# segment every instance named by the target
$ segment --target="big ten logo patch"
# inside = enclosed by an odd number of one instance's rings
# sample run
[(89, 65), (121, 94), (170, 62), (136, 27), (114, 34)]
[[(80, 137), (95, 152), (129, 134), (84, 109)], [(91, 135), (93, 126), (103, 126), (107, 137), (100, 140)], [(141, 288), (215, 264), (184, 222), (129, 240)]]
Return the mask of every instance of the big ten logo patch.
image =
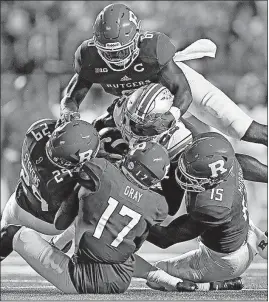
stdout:
[(95, 73), (107, 73), (108, 72), (108, 68), (95, 68)]

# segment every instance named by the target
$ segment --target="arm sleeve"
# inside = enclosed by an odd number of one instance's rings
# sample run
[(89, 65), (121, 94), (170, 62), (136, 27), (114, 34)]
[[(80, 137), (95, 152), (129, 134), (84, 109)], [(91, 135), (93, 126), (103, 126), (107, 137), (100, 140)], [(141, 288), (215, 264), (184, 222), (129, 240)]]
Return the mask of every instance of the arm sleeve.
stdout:
[(79, 204), (78, 199), (78, 192), (80, 187), (78, 184), (66, 200), (62, 202), (60, 207), (57, 212), (54, 219), (54, 224), (56, 229), (60, 230), (64, 230), (68, 228), (74, 220), (78, 213)]
[(234, 138), (239, 139), (243, 137), (250, 126), (253, 120), (245, 113), (226, 95), (223, 92), (208, 81), (200, 74), (180, 61), (177, 65), (181, 68), (187, 79), (192, 93), (193, 101), (188, 110), (192, 114), (203, 122), (215, 128), (225, 134)]

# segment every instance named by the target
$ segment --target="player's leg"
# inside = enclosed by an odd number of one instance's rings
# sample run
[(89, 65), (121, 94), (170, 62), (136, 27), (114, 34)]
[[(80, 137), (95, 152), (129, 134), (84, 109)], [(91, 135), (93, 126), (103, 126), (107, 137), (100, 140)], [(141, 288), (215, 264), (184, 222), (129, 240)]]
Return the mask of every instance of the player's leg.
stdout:
[(165, 260), (158, 261), (155, 265), (172, 275), (180, 278), (190, 280), (198, 283), (198, 288), (200, 288), (199, 283), (208, 283), (208, 287), (201, 286), (201, 289), (206, 290), (210, 289), (210, 285), (214, 289), (212, 282), (217, 281), (224, 281), (218, 284), (219, 289), (242, 289), (243, 286), (241, 280), (237, 278), (248, 268), (253, 259), (253, 255), (247, 244), (242, 245), (237, 251), (229, 254), (224, 254), (215, 252), (209, 249), (201, 243), (200, 244), (199, 249), (191, 251), (180, 256)]
[(91, 294), (115, 294), (124, 293), (128, 288), (130, 284), (134, 269), (134, 265), (135, 261), (133, 255), (129, 258), (123, 263), (110, 264), (100, 263), (85, 259), (81, 258), (80, 256), (74, 255), (71, 262), (69, 264), (69, 271), (74, 285), (78, 293)]
[(183, 291), (193, 291), (197, 288), (194, 282), (183, 280), (180, 278), (170, 275), (163, 270), (156, 267), (152, 265), (138, 255), (135, 255), (135, 268), (133, 276), (134, 277), (146, 279), (148, 282), (158, 284), (158, 289), (163, 290), (169, 290), (174, 291), (172, 290)]
[(53, 247), (36, 232), (30, 229), (25, 227), (21, 227), (15, 234), (13, 240), (13, 248), (33, 269), (48, 281), (52, 283), (56, 287), (65, 293), (77, 293), (69, 274), (69, 264), (70, 258), (65, 254), (57, 249)]
[(16, 198), (16, 193), (13, 193), (7, 203), (4, 209), (1, 221), (1, 228), (9, 224), (15, 224), (22, 225), (35, 230), (43, 234), (48, 235), (53, 235), (60, 234), (62, 231), (56, 229), (53, 224), (49, 223), (37, 218), (30, 213), (26, 211), (18, 205)]

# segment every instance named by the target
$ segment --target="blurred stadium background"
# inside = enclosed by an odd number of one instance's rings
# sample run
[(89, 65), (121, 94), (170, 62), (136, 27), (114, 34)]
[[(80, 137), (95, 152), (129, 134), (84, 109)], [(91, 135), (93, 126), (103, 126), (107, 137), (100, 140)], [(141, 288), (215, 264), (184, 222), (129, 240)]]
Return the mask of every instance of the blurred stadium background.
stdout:
[[(59, 118), (59, 102), (66, 86), (73, 74), (72, 64), (75, 50), (82, 41), (92, 36), (92, 25), (98, 12), (112, 1), (1, 1), (1, 188), (1, 211), (9, 195), (15, 188), (20, 169), (20, 151), (24, 135), (28, 127), (35, 121), (41, 118)], [(218, 46), (216, 59), (203, 59), (186, 62), (193, 68), (202, 74), (259, 122), (267, 124), (267, 68), (268, 64), (267, 51), (267, 1), (122, 1), (136, 12), (142, 20), (142, 29), (162, 31), (171, 38), (177, 49), (181, 50), (198, 39), (205, 38), (211, 39)], [(267, 184), (248, 183), (249, 207), (252, 219), (263, 229), (267, 229)], [(103, 113), (107, 106), (114, 98), (106, 93), (96, 84), (90, 91), (81, 107), (82, 118), (91, 121), (97, 116)], [(250, 143), (234, 142), (236, 150), (253, 156), (267, 164), (267, 148)], [(175, 247), (166, 251), (174, 251), (179, 247)]]

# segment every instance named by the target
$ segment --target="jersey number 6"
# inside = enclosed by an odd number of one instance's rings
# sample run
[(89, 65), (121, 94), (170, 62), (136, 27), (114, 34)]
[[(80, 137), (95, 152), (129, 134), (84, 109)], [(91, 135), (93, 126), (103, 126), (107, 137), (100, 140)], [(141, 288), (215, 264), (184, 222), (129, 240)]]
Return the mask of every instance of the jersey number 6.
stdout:
[[(124, 238), (135, 226), (139, 221), (142, 215), (138, 213), (127, 207), (123, 205), (119, 213), (122, 216), (128, 216), (133, 219), (122, 229), (122, 230), (113, 241), (110, 246), (117, 247), (122, 242)], [(113, 198), (111, 196), (108, 201), (108, 205), (104, 212), (99, 220), (94, 232), (93, 236), (98, 239), (100, 238), (102, 234), (106, 224), (108, 220), (116, 208), (119, 202)]]

